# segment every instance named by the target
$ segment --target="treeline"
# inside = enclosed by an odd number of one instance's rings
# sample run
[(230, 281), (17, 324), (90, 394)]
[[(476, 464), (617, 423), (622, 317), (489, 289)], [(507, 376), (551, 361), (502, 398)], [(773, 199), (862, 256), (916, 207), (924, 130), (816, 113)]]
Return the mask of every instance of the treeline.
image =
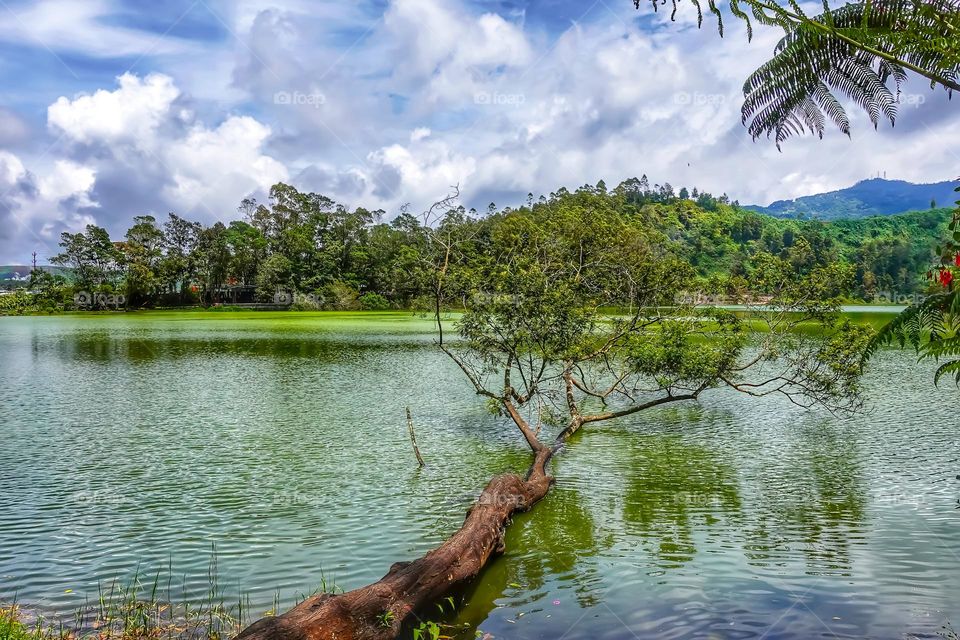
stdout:
[(172, 213), (164, 220), (138, 215), (122, 239), (112, 239), (105, 229), (91, 225), (84, 232), (61, 234), (61, 252), (50, 260), (70, 270), (70, 278), (41, 271), (33, 273), (19, 304), (50, 309), (75, 307), (79, 291), (82, 304), (121, 300), (126, 308), (227, 305), (253, 302), (291, 304), (297, 308), (361, 309), (424, 308), (429, 307), (438, 254), (450, 247), (436, 241), (440, 228), (447, 237), (457, 237), (456, 258), (460, 264), (488, 262), (502, 247), (502, 236), (509, 233), (520, 247), (526, 234), (549, 223), (551, 233), (575, 235), (586, 225), (577, 223), (600, 213), (642, 233), (691, 266), (696, 279), (714, 282), (728, 280), (750, 288), (750, 275), (759, 256), (774, 256), (801, 272), (840, 262), (853, 271), (848, 297), (869, 300), (884, 294), (906, 295), (922, 291), (929, 284), (922, 276), (932, 262), (936, 243), (943, 234), (951, 212), (946, 209), (831, 223), (778, 219), (744, 210), (726, 197), (666, 185), (650, 185), (645, 175), (608, 190), (604, 183), (528, 198), (524, 207), (499, 209), (492, 203), (484, 213), (451, 204), (433, 221), (404, 210), (387, 222), (384, 210), (351, 209), (317, 193), (302, 193), (286, 183), (273, 186), (268, 204), (245, 198), (238, 207), (238, 219), (206, 226)]
[(714, 211), (692, 209), (687, 202), (660, 208), (659, 212), (676, 231), (676, 240), (682, 255), (703, 275), (748, 276), (758, 253), (769, 253), (787, 260), (797, 269), (806, 271), (817, 265), (840, 263), (849, 265), (855, 272), (847, 297), (867, 301), (894, 296), (909, 296), (925, 292), (931, 283), (923, 276), (937, 260), (935, 248), (945, 235), (952, 215), (952, 209), (931, 209), (895, 215), (827, 222), (776, 218), (733, 207), (720, 207)]

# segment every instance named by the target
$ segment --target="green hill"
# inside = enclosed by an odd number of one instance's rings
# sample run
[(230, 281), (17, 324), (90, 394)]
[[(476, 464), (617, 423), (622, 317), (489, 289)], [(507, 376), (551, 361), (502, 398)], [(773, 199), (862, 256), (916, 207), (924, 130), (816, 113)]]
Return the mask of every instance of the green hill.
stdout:
[(739, 275), (749, 279), (754, 255), (765, 251), (788, 259), (798, 266), (805, 267), (839, 261), (856, 267), (856, 288), (851, 295), (869, 300), (883, 294), (908, 295), (922, 291), (927, 285), (924, 275), (935, 261), (934, 248), (946, 234), (953, 210), (941, 208), (892, 215), (828, 221), (777, 218), (734, 206), (721, 204), (712, 210), (701, 208), (689, 201), (645, 205), (648, 214), (652, 213), (658, 227), (676, 242), (677, 251), (705, 277)]
[(767, 206), (749, 206), (744, 208), (778, 217), (787, 218), (833, 220), (897, 214), (904, 212), (952, 205), (960, 196), (954, 190), (958, 183), (950, 181), (928, 184), (917, 184), (896, 180), (878, 179), (863, 180), (846, 189), (789, 200), (776, 201)]

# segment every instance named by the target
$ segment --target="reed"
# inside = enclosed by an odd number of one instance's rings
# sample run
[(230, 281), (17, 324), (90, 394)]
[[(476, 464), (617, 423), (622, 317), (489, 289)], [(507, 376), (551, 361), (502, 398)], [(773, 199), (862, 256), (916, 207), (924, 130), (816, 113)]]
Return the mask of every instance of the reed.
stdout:
[[(222, 640), (233, 637), (254, 620), (280, 612), (282, 603), (279, 591), (275, 594), (271, 610), (264, 611), (254, 610), (248, 594), (239, 591), (235, 597), (229, 598), (220, 584), (215, 548), (206, 573), (206, 584), (201, 590), (188, 588), (186, 576), (176, 585), (171, 562), (165, 569), (146, 573), (138, 566), (131, 578), (98, 584), (95, 601), (88, 601), (69, 615), (47, 616), (15, 602), (0, 605), (0, 640)], [(321, 583), (313, 593), (339, 591), (333, 580), (321, 572)], [(295, 600), (300, 601), (313, 594), (300, 594)]]

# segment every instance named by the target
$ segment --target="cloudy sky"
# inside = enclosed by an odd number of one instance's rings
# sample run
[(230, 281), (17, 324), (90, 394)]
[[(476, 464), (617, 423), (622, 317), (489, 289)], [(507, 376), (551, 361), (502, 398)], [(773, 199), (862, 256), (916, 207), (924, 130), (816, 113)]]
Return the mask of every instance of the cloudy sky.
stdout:
[(960, 109), (945, 96), (912, 79), (897, 127), (874, 131), (862, 115), (855, 113), (853, 142), (835, 131), (824, 140), (800, 139), (788, 142), (781, 153), (767, 140), (752, 142), (739, 121), (740, 89), (747, 74), (770, 55), (778, 33), (760, 30), (749, 45), (741, 27), (732, 23), (722, 40), (712, 27), (697, 31), (692, 13), (671, 24), (668, 15), (633, 9), (632, 0), (173, 0), (151, 3), (134, 0), (0, 0), (0, 263), (25, 263), (34, 250), (42, 260), (56, 253), (59, 233), (96, 222), (120, 238), (133, 215), (174, 212), (207, 222), (235, 218), (238, 201), (251, 194), (261, 199), (271, 184), (282, 180), (350, 204), (383, 209), (392, 217), (405, 202), (418, 211), (459, 183), (466, 206), (518, 204), (533, 194), (605, 180), (608, 185), (646, 173), (652, 181), (699, 188), (754, 204), (842, 187), (884, 171), (888, 177), (923, 182), (954, 178), (960, 171)]

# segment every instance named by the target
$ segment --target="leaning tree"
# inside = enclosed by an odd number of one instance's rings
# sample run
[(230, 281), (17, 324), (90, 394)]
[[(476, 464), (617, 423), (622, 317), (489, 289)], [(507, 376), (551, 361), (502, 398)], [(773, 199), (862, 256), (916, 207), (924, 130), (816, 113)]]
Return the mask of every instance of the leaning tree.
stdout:
[[(860, 407), (859, 364), (868, 331), (839, 320), (837, 300), (850, 274), (837, 266), (799, 272), (775, 256), (760, 256), (743, 306), (736, 310), (701, 307), (690, 293), (691, 268), (671, 254), (669, 240), (658, 236), (593, 192), (579, 191), (478, 223), (466, 221), (470, 233), (454, 233), (449, 222), (434, 237), (443, 299), (461, 301), (464, 311), (456, 322), (456, 338), (442, 337), (438, 345), (500, 420), (530, 450), (531, 464), (526, 473), (505, 473), (490, 480), (468, 512), (463, 525), (448, 540), (416, 561), (395, 563), (379, 582), (344, 593), (314, 595), (284, 614), (258, 621), (242, 633), (240, 638), (392, 639), (429, 606), (475, 577), (492, 557), (504, 551), (504, 532), (513, 514), (532, 508), (552, 487), (549, 462), (594, 423), (626, 418), (671, 403), (695, 402), (714, 390), (758, 396), (778, 395), (800, 406), (850, 412)], [(438, 310), (437, 319), (442, 326), (446, 318)]]

